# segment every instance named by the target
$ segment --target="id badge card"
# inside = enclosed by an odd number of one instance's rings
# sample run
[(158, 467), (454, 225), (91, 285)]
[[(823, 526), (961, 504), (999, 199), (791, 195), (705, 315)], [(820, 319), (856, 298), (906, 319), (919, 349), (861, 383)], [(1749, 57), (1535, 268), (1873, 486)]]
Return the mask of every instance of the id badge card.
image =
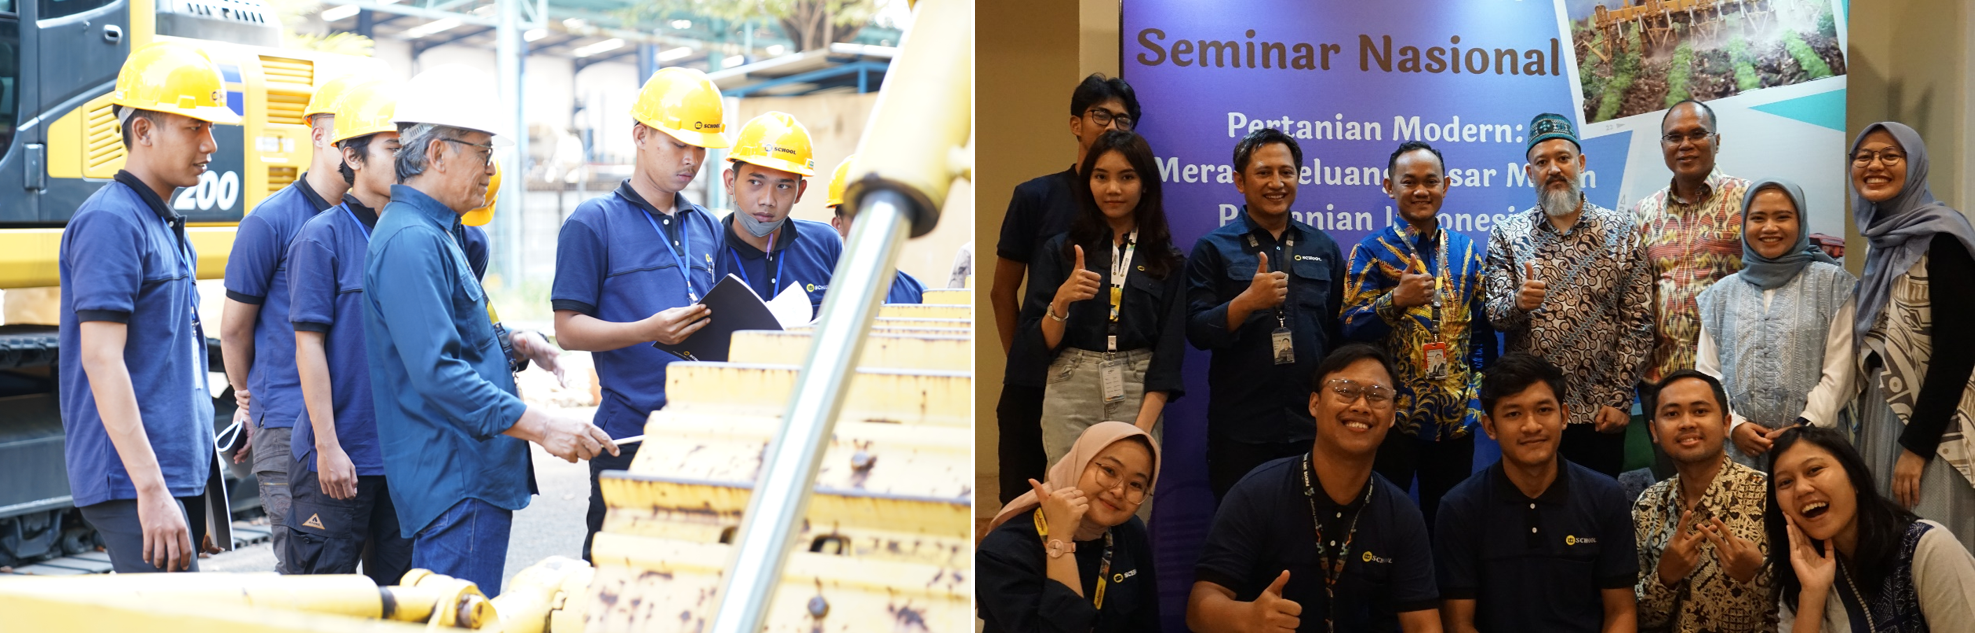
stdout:
[(1287, 327), (1279, 327), (1271, 333), (1274, 364), (1279, 365), (1290, 365), (1296, 363), (1293, 347), (1291, 332)]
[(1124, 380), (1124, 358), (1100, 361), (1099, 368), (1104, 402), (1108, 404), (1122, 402), (1126, 398)]
[(1446, 376), (1448, 368), (1447, 347), (1444, 342), (1432, 342), (1422, 345), (1422, 358), (1426, 375), (1431, 378), (1442, 378)]

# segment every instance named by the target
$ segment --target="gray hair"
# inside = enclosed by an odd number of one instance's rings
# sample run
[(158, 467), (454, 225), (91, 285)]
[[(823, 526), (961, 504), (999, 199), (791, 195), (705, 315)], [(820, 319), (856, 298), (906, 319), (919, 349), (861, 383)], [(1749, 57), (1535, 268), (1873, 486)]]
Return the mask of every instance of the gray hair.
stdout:
[(396, 181), (402, 183), (425, 172), (428, 167), (427, 151), (432, 142), (439, 142), (445, 139), (459, 139), (462, 135), (462, 130), (449, 126), (424, 123), (403, 123), (398, 125), (401, 147), (396, 151), (394, 162)]

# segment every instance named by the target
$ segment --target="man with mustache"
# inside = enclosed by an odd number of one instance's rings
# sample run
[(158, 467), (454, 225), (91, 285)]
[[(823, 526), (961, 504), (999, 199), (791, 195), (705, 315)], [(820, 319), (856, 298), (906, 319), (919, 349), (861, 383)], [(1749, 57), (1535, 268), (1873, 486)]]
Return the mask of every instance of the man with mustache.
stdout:
[(1457, 486), (1443, 499), (1433, 538), (1444, 629), (1450, 633), (1508, 633), (1517, 631), (1630, 633), (1636, 630), (1635, 586), (1638, 570), (1632, 524), (1625, 494), (1617, 482), (1562, 457), (1558, 445), (1572, 411), (1564, 371), (1541, 358), (1522, 353), (1508, 353), (1491, 366), (1478, 389), (1483, 409), (1482, 428), (1501, 445), (1501, 461)]
[(1364, 343), (1351, 343), (1338, 348), (1315, 369), (1307, 407), (1316, 423), (1316, 439), (1302, 455), (1270, 461), (1239, 482), (1219, 508), (1198, 564), (1187, 612), (1190, 629), (1205, 632), (1293, 630), (1437, 633), (1441, 630), (1430, 542), (1419, 510), (1402, 489), (1372, 470), (1382, 442), (1393, 427), (1397, 405), (1393, 362), (1381, 349)]
[[(721, 235), (713, 214), (681, 194), (701, 170), (708, 150), (731, 146), (723, 134), (724, 108), (719, 91), (704, 73), (680, 66), (659, 69), (644, 85), (630, 111), (635, 150), (633, 172), (613, 193), (581, 203), (560, 229), (551, 299), (558, 342), (566, 349), (591, 351), (603, 397), (593, 422), (616, 439), (642, 434), (648, 414), (667, 405), (666, 370), (678, 357), (650, 346), (652, 341), (678, 345), (708, 323), (710, 309), (698, 303), (714, 284), (714, 257)], [(591, 544), (607, 513), (598, 482), (602, 471), (627, 469), (641, 444), (630, 444), (618, 454), (590, 461), (590, 492), (582, 557), (590, 561)]]
[(1691, 99), (1674, 104), (1663, 117), (1660, 144), (1666, 166), (1674, 174), (1669, 184), (1640, 201), (1634, 214), (1654, 281), (1655, 346), (1638, 388), (1643, 411), (1655, 411), (1653, 385), (1674, 372), (1694, 367), (1701, 326), (1696, 296), (1717, 281), (1742, 269), (1741, 221), (1743, 200), (1751, 181), (1723, 174), (1715, 167), (1721, 141), (1713, 111), (1706, 104)]
[(1187, 339), (1196, 348), (1211, 351), (1207, 451), (1210, 485), (1218, 501), (1251, 469), (1271, 460), (1306, 453), (1315, 433), (1309, 410), (1310, 372), (1341, 341), (1338, 322), (1346, 267), (1337, 243), (1323, 231), (1296, 219), (1292, 212), (1304, 155), (1294, 139), (1280, 130), (1267, 128), (1248, 133), (1236, 146), (1233, 159), (1235, 185), (1246, 201), (1242, 218), (1200, 237), (1187, 261)]
[(1777, 604), (1771, 590), (1772, 572), (1765, 564), (1768, 546), (1763, 524), (1768, 483), (1765, 474), (1726, 458), (1727, 398), (1722, 384), (1710, 375), (1689, 369), (1673, 372), (1656, 386), (1658, 407), (1647, 424), (1656, 441), (1676, 466), (1678, 474), (1647, 489), (1634, 504), (1633, 519), (1641, 573), (1637, 586), (1641, 630), (1742, 632), (1769, 631), (1777, 627)]
[(1633, 223), (1627, 215), (1590, 203), (1579, 188), (1579, 176), (1586, 163), (1571, 123), (1562, 115), (1547, 113), (1536, 116), (1529, 126), (1527, 177), (1537, 189), (1538, 205), (1501, 221), (1491, 232), (1485, 263), (1488, 320), (1506, 335), (1504, 352), (1521, 352), (1538, 356), (1562, 369), (1568, 381), (1568, 416), (1560, 450), (1573, 462), (1615, 478), (1624, 460), (1624, 429), (1629, 422), (1635, 384), (1653, 346), (1651, 273)]
[(229, 108), (220, 68), (203, 52), (174, 42), (159, 42), (132, 52), (118, 75), (111, 101), (128, 155), (123, 170), (80, 205), (60, 238), (60, 349), (58, 365), (66, 467), (74, 505), (102, 537), (116, 573), (197, 570), (195, 544), (204, 540), (203, 494), (216, 465), (205, 334), (199, 321), (194, 250), (186, 235), (185, 220), (165, 203), (178, 188), (197, 186), (217, 146), (210, 128), (215, 124), (239, 125), (241, 117)]

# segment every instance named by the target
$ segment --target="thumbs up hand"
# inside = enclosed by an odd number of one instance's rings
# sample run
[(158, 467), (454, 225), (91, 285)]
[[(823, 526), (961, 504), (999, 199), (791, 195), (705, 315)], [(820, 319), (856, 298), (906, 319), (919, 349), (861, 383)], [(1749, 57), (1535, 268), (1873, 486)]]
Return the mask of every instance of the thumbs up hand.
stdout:
[(1423, 264), (1417, 257), (1408, 258), (1408, 268), (1401, 274), (1399, 283), (1393, 292), (1393, 303), (1402, 308), (1409, 308), (1427, 304), (1431, 299), (1431, 295), (1434, 285), (1434, 277), (1427, 272)]
[(1300, 624), (1301, 605), (1296, 602), (1283, 598), (1282, 591), (1290, 577), (1290, 572), (1285, 570), (1255, 599), (1245, 630), (1270, 632), (1283, 631), (1295, 631)]
[(1518, 309), (1525, 311), (1532, 311), (1541, 306), (1547, 295), (1547, 283), (1538, 279), (1534, 262), (1524, 262), (1524, 277), (1517, 294), (1515, 304)]
[(1242, 293), (1253, 309), (1265, 309), (1277, 307), (1286, 301), (1287, 294), (1288, 276), (1286, 272), (1269, 272), (1267, 253), (1261, 253), (1257, 268), (1251, 280), (1251, 286)]
[(1049, 308), (1050, 314), (1068, 316), (1069, 304), (1090, 299), (1096, 297), (1101, 283), (1101, 277), (1096, 273), (1085, 268), (1085, 259), (1082, 246), (1074, 246), (1074, 269), (1059, 288)]

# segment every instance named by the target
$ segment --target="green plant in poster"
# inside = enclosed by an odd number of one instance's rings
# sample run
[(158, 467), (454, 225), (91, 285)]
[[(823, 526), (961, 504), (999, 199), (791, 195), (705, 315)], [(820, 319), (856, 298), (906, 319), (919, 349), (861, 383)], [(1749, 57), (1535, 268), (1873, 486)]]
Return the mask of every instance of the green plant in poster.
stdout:
[(1817, 79), (1833, 76), (1832, 70), (1804, 40), (1798, 33), (1793, 30), (1786, 33), (1784, 44), (1786, 50), (1808, 74), (1810, 79)]
[(1690, 43), (1683, 41), (1677, 48), (1671, 60), (1669, 75), (1668, 91), (1665, 97), (1665, 104), (1669, 107), (1691, 97), (1689, 87), (1695, 61), (1693, 50)]

